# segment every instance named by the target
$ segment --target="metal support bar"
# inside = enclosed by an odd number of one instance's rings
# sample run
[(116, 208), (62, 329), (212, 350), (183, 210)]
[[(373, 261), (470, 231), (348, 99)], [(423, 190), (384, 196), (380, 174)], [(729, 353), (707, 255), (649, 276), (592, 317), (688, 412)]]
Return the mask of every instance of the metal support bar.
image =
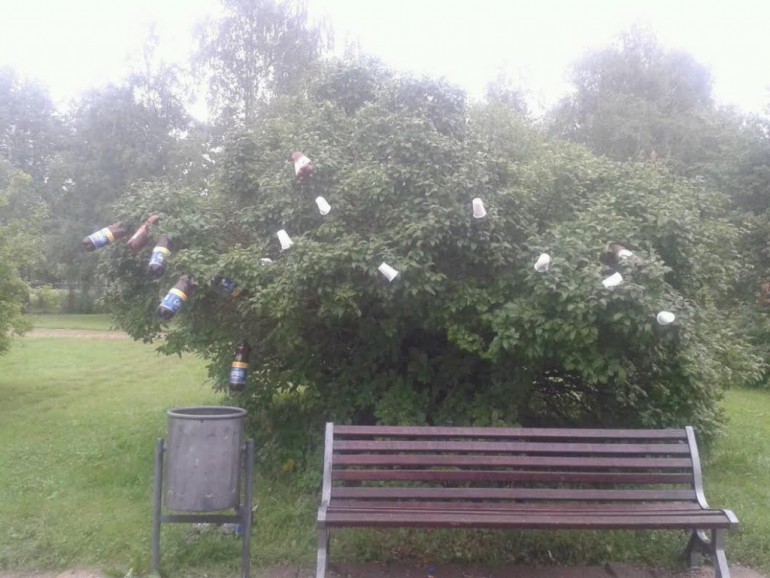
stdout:
[(162, 493), (163, 471), (163, 457), (165, 444), (163, 438), (158, 438), (156, 443), (155, 462), (155, 475), (154, 490), (153, 513), (152, 546), (151, 573), (155, 575), (160, 575), (160, 548), (161, 526), (161, 505)]
[(242, 526), (242, 578), (249, 578), (250, 570), (250, 549), (252, 529), (252, 513), (253, 491), (254, 463), (254, 444), (253, 440), (247, 440), (245, 450), (245, 478), (244, 503), (241, 508)]

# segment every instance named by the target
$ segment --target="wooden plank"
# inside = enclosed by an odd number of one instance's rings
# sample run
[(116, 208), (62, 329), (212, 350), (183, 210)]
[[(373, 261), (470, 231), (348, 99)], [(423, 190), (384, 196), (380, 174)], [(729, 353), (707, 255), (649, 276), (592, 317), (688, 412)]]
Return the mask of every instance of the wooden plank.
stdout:
[(610, 513), (619, 512), (623, 514), (644, 511), (677, 512), (700, 511), (701, 507), (696, 500), (686, 501), (644, 502), (575, 502), (571, 501), (549, 502), (506, 502), (496, 501), (492, 502), (474, 501), (420, 501), (335, 499), (330, 506), (333, 511), (384, 510), (396, 510), (400, 511), (423, 510), (470, 511), (499, 513), (505, 511), (514, 511), (518, 512), (533, 511), (584, 512)]
[(326, 523), (331, 526), (360, 527), (451, 527), (455, 528), (560, 529), (687, 529), (727, 528), (731, 525), (729, 519), (724, 513), (714, 510), (701, 513), (685, 513), (673, 516), (662, 516), (658, 513), (639, 513), (623, 516), (599, 514), (528, 513), (516, 514), (507, 512), (497, 515), (465, 513), (387, 512), (365, 512), (359, 513), (329, 512)]
[(695, 499), (694, 490), (648, 490), (579, 489), (487, 488), (414, 488), (410, 487), (388, 488), (354, 487), (334, 487), (331, 491), (332, 501), (336, 498), (362, 499), (443, 500), (461, 499), (470, 500), (599, 500), (608, 501), (612, 500), (629, 501), (679, 501)]
[(419, 452), (467, 452), (546, 454), (589, 454), (648, 455), (653, 454), (676, 455), (690, 455), (689, 445), (682, 443), (673, 444), (661, 443), (644, 444), (630, 443), (549, 443), (527, 442), (493, 442), (443, 441), (425, 440), (421, 441), (363, 440), (342, 440), (334, 439), (334, 452), (402, 452), (406, 451)]
[(602, 472), (548, 471), (528, 471), (460, 470), (413, 469), (409, 470), (399, 469), (349, 469), (347, 470), (333, 470), (332, 481), (415, 481), (438, 482), (479, 482), (483, 483), (502, 482), (581, 483), (604, 484), (692, 484), (692, 477), (691, 473), (651, 473), (647, 472), (627, 473)]
[(582, 439), (658, 439), (686, 440), (685, 429), (600, 429), (578, 428), (485, 428), (418, 426), (362, 426), (338, 425), (334, 429), (336, 437), (379, 437), (466, 437), (489, 438), (520, 438), (535, 439), (539, 438)]
[(338, 468), (342, 466), (427, 466), (476, 467), (543, 467), (585, 469), (622, 469), (643, 470), (649, 469), (668, 470), (689, 470), (693, 467), (690, 457), (674, 458), (647, 458), (589, 457), (537, 456), (464, 455), (441, 454), (435, 455), (401, 454), (340, 454), (333, 457), (333, 465)]

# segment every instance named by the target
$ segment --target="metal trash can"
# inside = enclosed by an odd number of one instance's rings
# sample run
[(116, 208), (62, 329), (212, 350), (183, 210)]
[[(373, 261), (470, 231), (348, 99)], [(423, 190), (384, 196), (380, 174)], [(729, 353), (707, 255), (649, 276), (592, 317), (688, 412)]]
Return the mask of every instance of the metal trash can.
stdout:
[(171, 510), (197, 512), (209, 512), (239, 507), (240, 501), (241, 456), (244, 434), (244, 421), (247, 411), (241, 408), (224, 406), (177, 407), (168, 411), (168, 438), (166, 444), (166, 486), (164, 505)]

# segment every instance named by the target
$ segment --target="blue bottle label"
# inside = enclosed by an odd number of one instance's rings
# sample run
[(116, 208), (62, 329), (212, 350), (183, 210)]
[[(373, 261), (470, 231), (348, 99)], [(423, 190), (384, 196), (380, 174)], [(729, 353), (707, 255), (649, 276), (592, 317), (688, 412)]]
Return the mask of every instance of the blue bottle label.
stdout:
[(233, 362), (230, 373), (229, 380), (230, 385), (245, 385), (247, 381), (247, 364), (242, 362)]
[(166, 257), (170, 252), (169, 250), (163, 247), (156, 247), (153, 251), (150, 259), (149, 266), (161, 268), (165, 266), (165, 261)]
[(88, 237), (93, 244), (96, 250), (107, 245), (114, 241), (114, 237), (108, 226), (94, 233)]
[(178, 289), (172, 288), (167, 294), (161, 302), (160, 307), (169, 311), (173, 315), (177, 313), (186, 299), (187, 299), (187, 295)]
[(228, 293), (232, 293), (236, 290), (237, 284), (232, 280), (227, 278), (223, 278), (220, 282), (221, 287)]

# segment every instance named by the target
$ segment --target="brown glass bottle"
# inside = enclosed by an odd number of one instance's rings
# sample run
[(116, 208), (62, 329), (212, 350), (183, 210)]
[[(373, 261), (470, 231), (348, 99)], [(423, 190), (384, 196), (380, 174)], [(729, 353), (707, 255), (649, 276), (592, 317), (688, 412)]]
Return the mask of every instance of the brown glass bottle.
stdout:
[(231, 390), (240, 392), (244, 390), (247, 382), (248, 370), (248, 364), (250, 352), (250, 346), (245, 340), (237, 346), (232, 364), (229, 377), (229, 385)]
[(140, 226), (127, 242), (127, 245), (132, 252), (137, 253), (146, 245), (150, 237), (150, 230), (151, 226), (157, 223), (160, 217), (156, 214), (153, 214)]
[(161, 302), (157, 311), (157, 315), (164, 320), (169, 320), (178, 312), (181, 307), (191, 296), (195, 288), (194, 278), (191, 276), (181, 275), (174, 287), (170, 290)]
[(212, 278), (212, 283), (223, 292), (230, 296), (236, 298), (245, 294), (235, 281), (216, 273)]
[(298, 151), (293, 153), (290, 157), (294, 165), (295, 171), (295, 176), (302, 182), (308, 179), (312, 174), (314, 168), (310, 159), (301, 152)]
[(128, 235), (129, 231), (128, 226), (122, 222), (117, 222), (94, 233), (86, 237), (82, 241), (82, 248), (87, 251), (94, 251)]
[(150, 277), (155, 278), (161, 277), (165, 271), (166, 265), (166, 261), (171, 252), (171, 241), (169, 237), (165, 235), (161, 235), (158, 240), (153, 250), (148, 266), (148, 273)]

